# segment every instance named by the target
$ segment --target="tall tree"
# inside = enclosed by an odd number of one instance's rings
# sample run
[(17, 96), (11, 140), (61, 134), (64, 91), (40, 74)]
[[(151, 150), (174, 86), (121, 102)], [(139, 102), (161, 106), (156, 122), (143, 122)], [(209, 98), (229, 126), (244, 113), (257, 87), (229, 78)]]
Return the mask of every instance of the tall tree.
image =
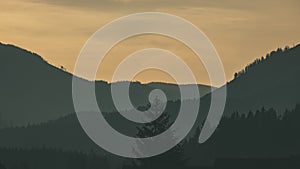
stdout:
[[(186, 161), (187, 160), (183, 157), (184, 155), (183, 143), (180, 143), (172, 149), (167, 152), (157, 156), (149, 158), (138, 160), (135, 161), (135, 164), (144, 169), (163, 168), (184, 168)], [(146, 123), (143, 127), (139, 128), (138, 129), (137, 137), (141, 138), (146, 138), (158, 135), (167, 130), (172, 124), (170, 121), (170, 114), (164, 111), (159, 118), (150, 123)], [(162, 102), (156, 98), (150, 109), (147, 113), (149, 116), (157, 114), (162, 112), (166, 104)], [(137, 144), (139, 149), (134, 151), (137, 153), (142, 153), (146, 151), (151, 151), (151, 146), (149, 147), (146, 142), (139, 141)], [(175, 139), (173, 133), (171, 130), (167, 135), (171, 140), (175, 142), (176, 138)]]

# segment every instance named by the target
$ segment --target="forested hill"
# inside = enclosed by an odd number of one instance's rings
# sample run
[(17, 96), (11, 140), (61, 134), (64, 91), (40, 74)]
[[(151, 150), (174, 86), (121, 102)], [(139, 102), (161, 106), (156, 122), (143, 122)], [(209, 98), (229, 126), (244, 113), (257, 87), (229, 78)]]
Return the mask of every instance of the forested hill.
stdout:
[(300, 102), (300, 77), (299, 79), (300, 71), (300, 44), (291, 48), (278, 49), (257, 60), (250, 64), (243, 70), (235, 74), (235, 78), (227, 84), (228, 93), (225, 111), (227, 115), (237, 111), (241, 113), (246, 113), (250, 110), (254, 111), (264, 106), (266, 108), (275, 108), (279, 113), (283, 113), (285, 109), (290, 109)]
[[(72, 74), (67, 72), (63, 67), (58, 68), (50, 64), (39, 55), (12, 45), (9, 45), (0, 43), (0, 123), (0, 127), (21, 126), (39, 123), (58, 118), (75, 112), (73, 107), (72, 92)], [(139, 82), (131, 82), (130, 91), (131, 100), (136, 107), (143, 106), (148, 104), (148, 96), (151, 90), (158, 88), (162, 90), (166, 93), (168, 100), (176, 100), (180, 98), (180, 95), (178, 86), (174, 84), (162, 83), (156, 83), (142, 84)], [(96, 81), (96, 95), (100, 105), (102, 112), (111, 112), (115, 111), (110, 92), (110, 86), (111, 84), (104, 81)], [(202, 96), (210, 92), (212, 87), (199, 84), (198, 86)], [(184, 87), (189, 88), (189, 85), (184, 85)]]

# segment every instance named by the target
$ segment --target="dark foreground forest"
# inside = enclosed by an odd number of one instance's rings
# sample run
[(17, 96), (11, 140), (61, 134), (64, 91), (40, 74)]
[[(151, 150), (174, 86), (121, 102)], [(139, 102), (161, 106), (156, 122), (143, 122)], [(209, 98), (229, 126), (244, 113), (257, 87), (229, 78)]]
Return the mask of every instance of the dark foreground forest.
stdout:
[[(147, 169), (164, 168), (176, 168), (180, 169), (185, 168), (224, 168), (239, 169), (237, 168), (253, 169), (280, 168), (295, 169), (300, 167), (300, 137), (299, 133), (300, 129), (300, 105), (297, 105), (294, 109), (285, 111), (284, 115), (280, 115), (273, 109), (268, 109), (262, 108), (254, 113), (250, 111), (247, 115), (236, 112), (229, 118), (224, 117), (221, 122), (215, 134), (205, 144), (198, 144), (198, 136), (200, 129), (197, 132), (194, 137), (184, 141), (173, 149), (159, 156), (141, 160), (134, 160), (111, 156), (103, 156), (92, 151), (87, 152), (71, 151), (65, 151), (58, 149), (54, 149), (44, 148), (40, 149), (20, 148), (0, 148), (1, 169), (36, 169), (40, 168), (47, 169), (86, 169), (133, 168)], [(152, 127), (146, 126), (140, 129), (141, 134)], [(162, 120), (166, 121), (168, 117), (166, 116)]]

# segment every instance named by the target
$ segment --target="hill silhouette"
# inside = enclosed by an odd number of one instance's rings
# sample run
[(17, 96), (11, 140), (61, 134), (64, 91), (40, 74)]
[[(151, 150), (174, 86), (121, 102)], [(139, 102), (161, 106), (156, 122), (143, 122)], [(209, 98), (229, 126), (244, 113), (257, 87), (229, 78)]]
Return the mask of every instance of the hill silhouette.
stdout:
[[(274, 108), (279, 114), (283, 114), (286, 109), (290, 109), (300, 102), (300, 81), (299, 77), (300, 71), (300, 44), (299, 44), (291, 48), (287, 47), (284, 49), (279, 48), (275, 51), (273, 51), (265, 56), (255, 60), (242, 70), (236, 73), (235, 74), (235, 78), (231, 81), (227, 83), (227, 98), (224, 113), (225, 116), (229, 116), (236, 111), (246, 115), (250, 110), (255, 111), (262, 107), (269, 108)], [(201, 98), (202, 107), (200, 107), (201, 116), (201, 120), (206, 117), (210, 104), (211, 95), (209, 94)], [(213, 91), (218, 93), (218, 89)]]
[[(0, 99), (0, 127), (19, 126), (30, 124), (34, 124), (56, 119), (74, 113), (72, 99), (71, 86), (72, 74), (49, 64), (38, 55), (33, 53), (11, 45), (0, 44), (0, 73), (1, 77), (0, 90), (1, 94)], [(229, 116), (236, 111), (247, 114), (250, 110), (254, 111), (259, 109), (264, 106), (266, 108), (274, 108), (281, 115), (286, 108), (291, 108), (300, 102), (299, 90), (300, 82), (298, 75), (300, 71), (298, 64), (300, 60), (300, 44), (292, 48), (279, 49), (270, 53), (265, 57), (260, 58), (251, 63), (243, 70), (235, 74), (235, 78), (227, 84), (228, 95), (224, 114)], [(131, 85), (131, 99), (134, 105), (139, 108), (148, 105), (148, 96), (151, 90), (158, 88), (163, 90), (170, 101), (166, 111), (171, 112), (177, 112), (179, 105), (176, 100), (181, 97), (177, 85), (155, 82), (147, 84), (142, 84), (134, 81)], [(111, 100), (110, 89), (110, 84), (103, 81), (96, 81), (96, 94), (102, 111), (107, 112), (116, 112)], [(206, 117), (210, 103), (210, 94), (201, 98), (200, 114), (198, 117), (198, 122), (196, 126), (202, 124)], [(122, 130), (121, 126), (128, 123), (117, 113), (106, 114), (109, 118), (114, 119), (111, 123), (118, 126)], [(203, 95), (209, 92), (211, 88), (203, 85), (198, 86)], [(135, 125), (131, 125), (131, 127), (125, 128), (126, 132), (134, 134)], [(121, 83), (130, 83), (128, 82), (118, 82)], [(183, 87), (189, 87), (187, 84)], [(14, 68), (10, 67), (14, 64)], [(213, 91), (218, 93), (218, 90)]]
[[(300, 45), (298, 45), (293, 48), (271, 52), (266, 59), (261, 59), (261, 61), (254, 61), (255, 65), (251, 64), (252, 65), (251, 69), (247, 68), (247, 71), (243, 71), (233, 80), (227, 84), (228, 90), (228, 97), (225, 109), (225, 115), (229, 116), (233, 113), (238, 112), (242, 114), (248, 114), (248, 112), (252, 110), (254, 112), (264, 107), (267, 109), (274, 108), (278, 114), (283, 114), (285, 109), (291, 109), (298, 103), (300, 103), (300, 96), (298, 96), (300, 83), (299, 78), (296, 78), (300, 72), (300, 68), (297, 64), (299, 63)], [(29, 127), (23, 133), (29, 132), (34, 137), (35, 135), (42, 138), (37, 139), (46, 139), (43, 143), (51, 139), (44, 135), (43, 132), (47, 133), (48, 128), (42, 129), (44, 125), (57, 129), (62, 128), (69, 132), (67, 133), (62, 133), (58, 138), (63, 138), (69, 134), (78, 134), (75, 138), (79, 138), (85, 135), (82, 130), (74, 114), (71, 114), (57, 120), (51, 121), (40, 126), (33, 125)], [(178, 86), (172, 84), (158, 83), (151, 83), (147, 84), (133, 83), (133, 88), (137, 91), (134, 91), (144, 93), (141, 95), (146, 95), (154, 88), (159, 88), (167, 92), (168, 96), (172, 95), (174, 101), (169, 101), (165, 111), (176, 115), (179, 109), (180, 103), (176, 101), (176, 97)], [(142, 126), (139, 124), (130, 122), (114, 111), (109, 112), (104, 114), (109, 123), (117, 130), (130, 136), (134, 136), (137, 132), (137, 128)], [(191, 133), (195, 132), (196, 128), (202, 125), (206, 117), (206, 113), (209, 106), (210, 98), (210, 93), (202, 98), (200, 110), (197, 123)], [(104, 82), (97, 82), (101, 91), (100, 92), (103, 96), (103, 91), (109, 92), (109, 84)], [(63, 76), (63, 80), (70, 78), (71, 75), (56, 68), (52, 67)], [(44, 61), (39, 57), (33, 57), (47, 66), (51, 66)], [(26, 145), (30, 147), (32, 141), (21, 143)], [(143, 109), (147, 108), (147, 104), (146, 100), (144, 105), (139, 107)], [(174, 121), (177, 116), (172, 116), (169, 120)], [(38, 133), (28, 131), (33, 128), (38, 128), (33, 130)], [(27, 113), (27, 110), (20, 110), (21, 113)], [(21, 130), (25, 128), (16, 128), (16, 130)], [(17, 143), (19, 139), (13, 139)], [(61, 117), (62, 113), (56, 117)], [(80, 147), (79, 145), (73, 146), (76, 147)], [(214, 92), (218, 92), (217, 88)], [(60, 143), (64, 145), (68, 143)], [(62, 139), (68, 141), (67, 137), (66, 139)], [(9, 135), (9, 132), (5, 133)]]
[(230, 114), (236, 111), (242, 113), (246, 113), (250, 110), (254, 111), (264, 106), (266, 108), (273, 108), (281, 114), (285, 111), (286, 108), (290, 109), (300, 102), (300, 80), (299, 76), (300, 72), (300, 44), (292, 48), (286, 47), (284, 49), (278, 48), (277, 50), (272, 52), (248, 65), (245, 69), (235, 74), (235, 79), (230, 82), (227, 86), (228, 91), (226, 108), (225, 109), (225, 114)]
[[(72, 74), (68, 73), (64, 69), (58, 68), (48, 63), (39, 55), (12, 45), (8, 45), (0, 43), (0, 75), (1, 79), (0, 88), (0, 127), (19, 126), (23, 126), (29, 124), (34, 124), (44, 122), (58, 118), (75, 112), (73, 107), (72, 94)], [(161, 89), (166, 93), (168, 100), (177, 100), (180, 96), (178, 85), (163, 83), (156, 83), (142, 84), (139, 82), (132, 82), (130, 86), (130, 93), (133, 104), (137, 107), (141, 105), (148, 105), (148, 95), (153, 89), (157, 88)], [(111, 84), (104, 81), (96, 81), (96, 95), (102, 111), (107, 112), (111, 112), (116, 111), (112, 101), (110, 93), (110, 86)], [(204, 95), (211, 91), (211, 86), (199, 85), (200, 95)]]
[[(164, 154), (153, 159), (147, 159), (143, 162), (146, 167), (154, 161), (164, 163), (164, 161), (178, 159), (188, 159), (187, 165), (197, 167), (203, 165), (211, 166), (203, 168), (247, 168), (299, 168), (300, 149), (299, 148), (300, 138), (296, 132), (300, 130), (299, 119), (300, 105), (295, 106), (299, 102), (299, 79), (297, 75), (300, 73), (299, 62), (300, 44), (292, 48), (280, 49), (269, 54), (265, 58), (261, 58), (252, 63), (243, 70), (236, 74), (235, 78), (227, 84), (228, 92), (228, 98), (225, 109), (225, 114), (218, 128), (212, 137), (205, 143), (201, 145), (191, 138), (198, 135), (206, 116), (205, 112), (209, 106), (210, 98), (210, 94), (205, 95), (201, 100), (200, 114), (197, 123), (181, 148), (180, 153), (173, 156), (169, 156)], [(93, 143), (83, 131), (75, 115), (71, 114), (64, 117), (41, 124), (29, 125), (25, 127), (13, 127), (0, 130), (0, 148), (3, 147), (8, 151), (20, 148), (27, 149), (26, 154), (32, 148), (41, 150), (45, 147), (67, 151), (77, 151), (86, 153), (92, 150), (101, 155), (107, 156), (109, 154)], [(109, 123), (113, 124), (116, 129), (127, 135), (134, 136), (139, 130), (139, 135), (144, 135), (148, 128), (143, 128), (134, 124), (128, 125), (117, 112), (112, 111), (104, 114)], [(158, 88), (165, 90), (166, 85), (169, 91), (176, 91), (176, 85), (159, 83), (142, 84), (138, 83), (133, 83), (133, 89), (137, 89), (147, 95), (147, 89)], [(176, 99), (172, 100), (170, 96), (166, 110), (167, 112), (176, 114), (180, 105)], [(126, 168), (141, 168), (127, 161)], [(109, 88), (109, 84), (104, 82), (97, 82), (98, 84)], [(169, 117), (170, 122), (174, 121), (176, 117)], [(138, 107), (141, 108), (147, 108), (147, 104)], [(146, 124), (149, 128), (152, 128), (151, 124)], [(108, 158), (114, 158), (112, 155)], [(218, 92), (217, 88), (214, 92)]]

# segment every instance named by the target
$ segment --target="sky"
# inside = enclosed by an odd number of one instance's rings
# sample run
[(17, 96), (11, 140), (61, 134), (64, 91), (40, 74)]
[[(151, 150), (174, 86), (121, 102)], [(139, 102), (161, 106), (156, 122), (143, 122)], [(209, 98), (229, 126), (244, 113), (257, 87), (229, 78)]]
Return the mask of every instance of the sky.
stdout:
[[(300, 39), (300, 0), (255, 0), (249, 1), (233, 0), (120, 0), (10, 0), (0, 2), (0, 42), (13, 44), (39, 54), (50, 63), (56, 66), (64, 66), (69, 72), (73, 72), (75, 63), (81, 49), (90, 36), (101, 27), (113, 20), (126, 15), (141, 12), (164, 12), (179, 16), (191, 22), (204, 32), (214, 45), (219, 54), (224, 66), (227, 81), (232, 80), (234, 72), (238, 71), (254, 60), (279, 47), (292, 46), (298, 44)], [(161, 48), (172, 52), (182, 58), (193, 72), (198, 83), (205, 84), (210, 84), (206, 70), (201, 62), (189, 48), (174, 39), (157, 35), (143, 35), (124, 40), (118, 44), (109, 52), (100, 66), (97, 73), (97, 79), (111, 81), (114, 70), (122, 60), (135, 51), (147, 48)], [(149, 70), (138, 73), (133, 80), (137, 80), (146, 83), (152, 81), (174, 82), (173, 78), (160, 70)], [(173, 63), (165, 63), (171, 66)]]

